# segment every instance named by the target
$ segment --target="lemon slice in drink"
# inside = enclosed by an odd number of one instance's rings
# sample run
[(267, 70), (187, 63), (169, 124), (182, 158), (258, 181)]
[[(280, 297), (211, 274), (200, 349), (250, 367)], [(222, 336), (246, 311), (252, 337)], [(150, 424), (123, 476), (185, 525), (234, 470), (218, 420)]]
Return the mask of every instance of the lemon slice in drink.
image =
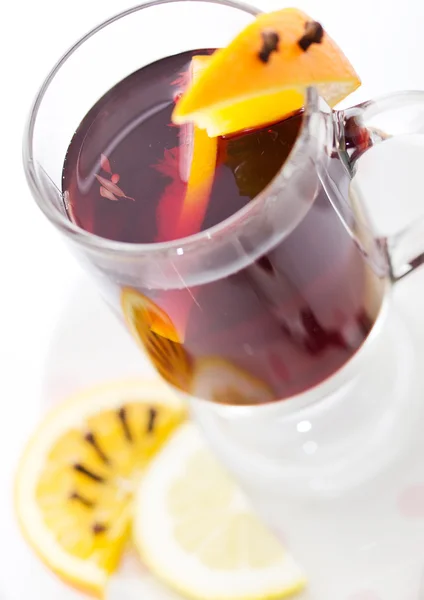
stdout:
[(194, 425), (186, 424), (181, 427), (152, 462), (146, 472), (136, 497), (134, 531), (135, 543), (145, 563), (153, 572), (186, 597), (201, 600), (252, 600), (279, 599), (301, 590), (306, 582), (301, 569), (275, 538), (256, 517), (245, 497), (207, 449)]
[(65, 581), (84, 591), (101, 597), (109, 576), (116, 568), (128, 538), (132, 515), (133, 491), (147, 463), (186, 415), (182, 405), (165, 384), (158, 382), (130, 381), (95, 388), (71, 398), (50, 413), (38, 428), (23, 454), (17, 473), (15, 498), (16, 510), (23, 534), (44, 563)]

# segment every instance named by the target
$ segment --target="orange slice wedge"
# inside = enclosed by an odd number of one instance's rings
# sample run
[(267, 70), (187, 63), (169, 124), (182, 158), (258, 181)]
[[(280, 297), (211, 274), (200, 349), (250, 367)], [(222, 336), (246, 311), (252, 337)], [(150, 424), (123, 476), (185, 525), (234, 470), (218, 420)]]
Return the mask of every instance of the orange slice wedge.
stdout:
[(131, 331), (135, 330), (137, 334), (135, 337), (138, 337), (138, 330), (144, 330), (152, 331), (157, 335), (175, 342), (180, 342), (180, 337), (173, 323), (167, 314), (156, 304), (151, 300), (136, 290), (129, 288), (123, 288), (121, 295), (121, 303), (125, 319)]
[[(183, 143), (186, 150), (185, 157), (188, 173), (187, 186), (184, 200), (176, 227), (175, 238), (182, 238), (196, 233), (200, 231), (206, 212), (214, 178), (217, 154), (217, 139), (209, 137), (206, 132), (191, 123), (183, 125)], [(210, 56), (194, 56), (191, 62), (191, 82), (196, 82), (210, 60)]]
[(133, 493), (149, 462), (186, 417), (184, 403), (174, 396), (167, 385), (158, 381), (131, 380), (103, 385), (78, 394), (54, 409), (38, 427), (23, 453), (16, 476), (15, 501), (16, 512), (23, 535), (44, 563), (63, 580), (80, 590), (102, 598), (111, 575), (117, 568), (130, 536), (133, 507)]
[(180, 390), (187, 391), (191, 383), (192, 375), (192, 362), (188, 354), (182, 345), (184, 329), (192, 303), (191, 295), (176, 298), (172, 291), (168, 291), (168, 301), (173, 298), (176, 305), (180, 307), (180, 327), (178, 331), (169, 317), (158, 305), (141, 293), (131, 288), (124, 288), (121, 293), (121, 304), (124, 317), (130, 332), (138, 344), (147, 354), (160, 375), (169, 383)]
[(173, 113), (173, 123), (181, 124), (191, 121), (199, 128), (206, 129), (209, 136), (219, 136), (272, 123), (303, 107), (306, 87), (314, 86), (331, 107), (359, 87), (361, 81), (350, 63), (336, 44), (319, 25), (298, 9), (287, 8), (274, 12), (261, 14), (250, 24), (226, 47), (215, 52), (202, 72), (179, 101)]

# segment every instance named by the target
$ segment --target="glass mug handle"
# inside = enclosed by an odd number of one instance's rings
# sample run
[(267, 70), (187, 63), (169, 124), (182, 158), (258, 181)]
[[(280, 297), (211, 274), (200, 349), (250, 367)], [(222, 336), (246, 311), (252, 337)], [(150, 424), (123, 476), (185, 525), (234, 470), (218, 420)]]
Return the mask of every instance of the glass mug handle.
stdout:
[[(277, 524), (282, 505), (291, 496), (309, 497), (333, 495), (358, 486), (388, 465), (408, 441), (409, 415), (413, 413), (413, 375), (416, 363), (408, 329), (395, 311), (388, 319), (382, 320), (362, 350), (340, 372), (312, 390), (284, 402), (238, 407), (200, 401), (192, 402), (192, 413), (218, 456), (244, 485), (262, 514), (271, 514), (275, 505)], [(305, 110), (309, 112), (311, 137), (317, 139), (320, 152), (309, 154), (329, 199), (348, 231), (370, 263), (377, 275), (394, 283), (424, 263), (424, 204), (421, 200), (421, 171), (424, 167), (424, 92), (404, 92), (364, 103), (346, 110), (332, 111), (323, 103), (317, 111), (316, 91), (310, 88)], [(393, 220), (395, 205), (400, 206), (402, 213)], [(348, 182), (349, 203), (346, 197), (346, 178)], [(405, 398), (410, 408), (405, 412)]]
[[(370, 100), (351, 108), (333, 112), (334, 146), (350, 177), (349, 198), (355, 217), (365, 221), (379, 247), (384, 248), (392, 282), (396, 282), (424, 263), (424, 200), (422, 196), (422, 172), (424, 168), (424, 92), (416, 91), (393, 93), (376, 100)], [(396, 205), (400, 207), (400, 211), (396, 211)]]

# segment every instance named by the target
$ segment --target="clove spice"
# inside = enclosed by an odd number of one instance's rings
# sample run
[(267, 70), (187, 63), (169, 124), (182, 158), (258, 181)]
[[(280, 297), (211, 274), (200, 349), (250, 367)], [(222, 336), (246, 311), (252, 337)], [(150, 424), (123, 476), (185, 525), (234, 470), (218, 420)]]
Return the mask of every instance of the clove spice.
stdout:
[(270, 57), (273, 52), (278, 52), (279, 50), (280, 36), (276, 31), (272, 30), (265, 30), (261, 32), (262, 40), (262, 46), (259, 52), (258, 56), (261, 61), (265, 64), (269, 62)]
[(299, 47), (305, 52), (307, 51), (309, 47), (313, 44), (321, 44), (324, 34), (324, 30), (322, 26), (319, 22), (315, 21), (310, 21), (305, 23), (305, 32), (298, 42)]

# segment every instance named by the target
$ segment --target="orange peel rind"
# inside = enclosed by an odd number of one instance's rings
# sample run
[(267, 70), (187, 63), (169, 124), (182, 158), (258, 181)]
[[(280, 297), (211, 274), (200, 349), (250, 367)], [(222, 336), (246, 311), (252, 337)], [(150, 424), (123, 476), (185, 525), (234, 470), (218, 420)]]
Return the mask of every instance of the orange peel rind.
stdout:
[[(181, 98), (173, 112), (173, 121), (177, 124), (192, 122), (198, 127), (206, 130), (210, 137), (225, 135), (275, 122), (303, 107), (306, 87), (314, 86), (331, 107), (360, 86), (360, 79), (344, 54), (325, 31), (320, 42), (309, 45), (305, 51), (300, 43), (312, 19), (299, 9), (287, 8), (274, 12), (261, 14), (231, 41), (228, 46), (216, 51), (211, 57), (206, 67)], [(278, 48), (270, 54), (265, 63), (260, 57), (264, 42), (264, 35), (270, 31), (278, 36)]]

